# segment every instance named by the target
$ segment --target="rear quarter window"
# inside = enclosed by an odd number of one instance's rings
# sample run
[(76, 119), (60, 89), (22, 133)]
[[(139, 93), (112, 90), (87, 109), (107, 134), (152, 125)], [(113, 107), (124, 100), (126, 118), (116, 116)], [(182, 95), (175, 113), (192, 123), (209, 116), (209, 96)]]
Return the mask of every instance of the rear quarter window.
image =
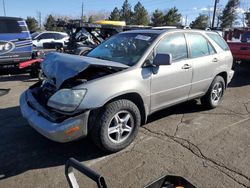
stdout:
[(214, 34), (212, 33), (207, 33), (207, 34), (219, 47), (225, 51), (228, 51), (229, 49), (229, 48), (226, 42), (222, 37), (215, 33)]
[(67, 36), (57, 33), (55, 33), (53, 38), (59, 40), (64, 38), (65, 37)]
[(22, 32), (22, 28), (21, 28), (16, 20), (0, 19), (0, 33), (20, 33)]
[(191, 56), (193, 58), (203, 57), (206, 56), (211, 55), (216, 53), (212, 46), (211, 45), (205, 37), (197, 33), (186, 33), (186, 36), (188, 40), (190, 48)]

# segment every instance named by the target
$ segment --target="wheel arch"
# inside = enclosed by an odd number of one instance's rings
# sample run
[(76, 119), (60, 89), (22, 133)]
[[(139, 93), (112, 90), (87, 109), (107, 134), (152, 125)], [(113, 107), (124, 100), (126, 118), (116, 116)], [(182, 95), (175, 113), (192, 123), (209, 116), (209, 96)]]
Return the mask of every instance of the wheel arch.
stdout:
[[(108, 100), (103, 106), (104, 106), (109, 103), (117, 100), (126, 99), (132, 101), (138, 108), (140, 112), (141, 116), (141, 123), (142, 125), (146, 123), (147, 119), (147, 114), (148, 114), (146, 109), (144, 105), (143, 99), (142, 99), (141, 95), (135, 92), (131, 92), (131, 93), (122, 94), (113, 98)], [(101, 107), (90, 111), (89, 125), (88, 124), (89, 130), (91, 130), (91, 126), (90, 124), (92, 124), (98, 116), (100, 111)]]
[(106, 101), (105, 106), (106, 104), (111, 102), (114, 101), (121, 99), (126, 99), (132, 101), (137, 106), (139, 110), (141, 115), (141, 119), (142, 125), (146, 123), (147, 119), (147, 112), (145, 108), (143, 100), (140, 94), (139, 94), (135, 92), (130, 92), (132, 93), (128, 93), (117, 96), (111, 99), (107, 102)]
[(224, 79), (225, 83), (225, 88), (226, 90), (227, 86), (228, 75), (226, 71), (222, 71), (224, 72), (221, 72), (215, 76), (220, 76)]

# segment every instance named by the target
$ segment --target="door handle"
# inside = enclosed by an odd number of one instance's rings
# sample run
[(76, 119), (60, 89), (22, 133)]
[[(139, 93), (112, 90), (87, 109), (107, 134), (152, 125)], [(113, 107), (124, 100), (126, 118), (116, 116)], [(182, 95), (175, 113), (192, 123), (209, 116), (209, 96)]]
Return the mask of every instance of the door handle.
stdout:
[(186, 64), (181, 68), (184, 69), (188, 69), (192, 68), (192, 66), (188, 64)]
[(214, 62), (218, 62), (218, 60), (219, 59), (215, 58), (211, 61)]

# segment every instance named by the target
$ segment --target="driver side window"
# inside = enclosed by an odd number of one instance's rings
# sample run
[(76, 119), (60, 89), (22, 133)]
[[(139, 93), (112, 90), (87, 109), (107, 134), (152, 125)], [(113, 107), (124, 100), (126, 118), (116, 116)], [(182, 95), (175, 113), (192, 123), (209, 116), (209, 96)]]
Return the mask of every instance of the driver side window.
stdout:
[(189, 58), (188, 57), (188, 53), (186, 41), (184, 34), (180, 33), (174, 33), (176, 34), (171, 34), (167, 36), (159, 42), (158, 46), (156, 48), (156, 54), (161, 53), (167, 53), (172, 55), (172, 58), (173, 62), (174, 62)]

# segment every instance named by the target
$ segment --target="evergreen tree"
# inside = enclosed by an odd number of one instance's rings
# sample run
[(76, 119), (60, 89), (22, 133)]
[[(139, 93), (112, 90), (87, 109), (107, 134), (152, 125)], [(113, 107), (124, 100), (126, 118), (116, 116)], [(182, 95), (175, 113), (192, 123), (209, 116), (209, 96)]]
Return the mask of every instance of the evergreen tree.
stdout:
[(153, 13), (151, 19), (152, 25), (156, 27), (159, 26), (163, 26), (164, 24), (164, 16), (163, 12), (158, 9), (156, 9)]
[(82, 15), (84, 16), (81, 16), (81, 20), (84, 22), (87, 22), (87, 18), (86, 15)]
[(38, 22), (37, 21), (34, 17), (30, 17), (28, 16), (26, 20), (27, 25), (29, 30), (33, 32), (37, 31), (38, 29)]
[(148, 17), (148, 13), (144, 6), (139, 2), (135, 5), (134, 9), (133, 20), (133, 24), (138, 25), (148, 25), (149, 22)]
[(164, 18), (165, 22), (166, 25), (171, 26), (176, 26), (180, 25), (181, 20), (181, 16), (182, 16), (179, 12), (178, 14), (178, 10), (175, 6), (174, 8), (171, 8), (167, 13)]
[(233, 26), (233, 24), (237, 17), (237, 13), (236, 10), (238, 7), (240, 3), (240, 0), (229, 0), (222, 13), (221, 20), (221, 26), (222, 28), (231, 27)]
[(190, 25), (191, 28), (194, 29), (204, 29), (208, 27), (208, 23), (209, 19), (207, 15), (204, 15), (200, 14)]
[(55, 24), (55, 18), (50, 14), (47, 18), (45, 23), (44, 26), (45, 30), (50, 31), (57, 31), (57, 29), (54, 24)]
[(129, 4), (128, 0), (125, 0), (122, 7), (120, 15), (121, 15), (121, 19), (120, 17), (121, 20), (126, 22), (127, 25), (128, 23), (128, 25), (132, 23), (132, 17), (133, 13), (131, 9), (131, 5)]
[(94, 21), (94, 17), (91, 15), (88, 20), (89, 23), (93, 23)]
[(118, 21), (120, 20), (120, 12), (118, 8), (116, 6), (111, 13), (109, 19), (109, 20)]

